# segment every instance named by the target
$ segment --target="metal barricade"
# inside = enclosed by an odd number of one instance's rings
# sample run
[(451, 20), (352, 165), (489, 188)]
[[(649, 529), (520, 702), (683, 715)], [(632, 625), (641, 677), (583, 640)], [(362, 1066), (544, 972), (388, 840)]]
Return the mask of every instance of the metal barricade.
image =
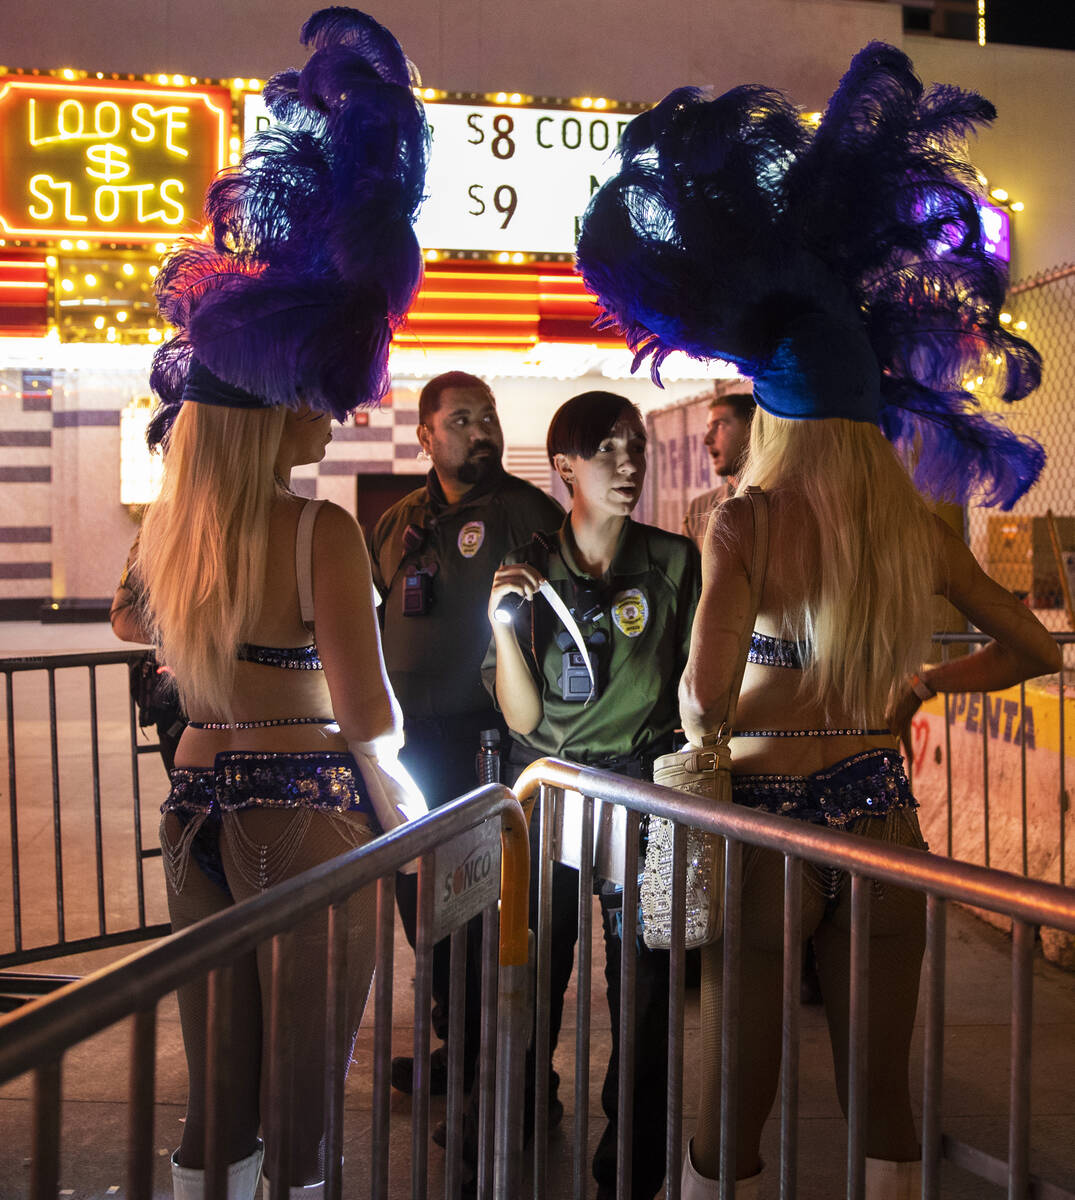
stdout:
[[(735, 1106), (727, 1101), (737, 1092), (738, 1065), (735, 1058), (742, 911), (740, 900), (743, 846), (760, 846), (783, 854), (785, 865), (782, 1034), (780, 1196), (784, 1200), (796, 1197), (797, 1163), (802, 866), (805, 861), (843, 869), (851, 877), (851, 947), (847, 1186), (849, 1200), (864, 1197), (868, 955), (871, 882), (886, 883), (926, 893), (925, 1038), (922, 1137), (924, 1199), (936, 1200), (941, 1156), (995, 1183), (1006, 1183), (1010, 1200), (1024, 1200), (1031, 1184), (1029, 1159), (1031, 998), (1034, 928), (1038, 923), (1075, 933), (1075, 890), (734, 805), (707, 806), (706, 801), (661, 787), (554, 759), (543, 759), (526, 768), (515, 787), (527, 810), (541, 796), (541, 853), (533, 867), (538, 879), (536, 1054), (539, 1065), (549, 1061), (549, 911), (552, 860), (566, 858), (557, 829), (562, 819), (565, 792), (581, 794), (581, 847), (593, 847), (595, 800), (627, 810), (622, 858), (624, 945), (632, 945), (637, 934), (639, 826), (643, 813), (676, 821), (674, 840), (673, 942), (670, 955), (666, 1170), (667, 1200), (678, 1200), (683, 1147), (682, 1119), (684, 988), (685, 826), (692, 825), (725, 837), (724, 989), (722, 1023), (720, 1197), (733, 1197), (735, 1173)], [(950, 900), (1008, 915), (1012, 922), (1012, 995), (1008, 1157), (1005, 1163), (942, 1133), (940, 1108), (944, 1022), (946, 911)], [(578, 998), (573, 1195), (585, 1200), (590, 1024), (589, 994), (593, 853), (579, 851)], [(630, 1200), (631, 1102), (634, 1079), (634, 1048), (631, 1043), (634, 955), (622, 955), (617, 1198)], [(548, 1171), (546, 1073), (539, 1068), (535, 1103), (534, 1196), (544, 1197)], [(1034, 1195), (1071, 1200), (1071, 1192), (1034, 1179)]]
[[(153, 819), (149, 846), (143, 841), (141, 757), (158, 753), (156, 743), (140, 738), (136, 711), (128, 683), (128, 668), (145, 657), (145, 650), (0, 657), (7, 757), (7, 820), (0, 841), (0, 991), (23, 993), (48, 986), (46, 975), (16, 975), (10, 968), (67, 955), (128, 944), (168, 933), (161, 875), (150, 873), (147, 883), (147, 864), (161, 858)], [(51, 837), (51, 855), (41, 854), (39, 838), (45, 829)], [(32, 843), (34, 870), (27, 869)], [(167, 783), (161, 770), (161, 795)]]
[[(479, 1066), (483, 1088), (478, 1122), (477, 1195), (517, 1200), (522, 1156), (522, 1086), (526, 1040), (530, 1026), (527, 915), (529, 852), (524, 815), (510, 790), (490, 784), (364, 846), (328, 861), (0, 1019), (0, 1085), (30, 1071), (33, 1082), (30, 1200), (52, 1200), (58, 1189), (64, 1056), (121, 1019), (132, 1018), (128, 1073), (127, 1197), (148, 1200), (153, 1196), (153, 1133), (158, 1014), (161, 1003), (182, 985), (208, 980), (206, 1200), (225, 1200), (227, 1167), (221, 1146), (228, 1110), (228, 996), (238, 958), (269, 942), (272, 948), (270, 1079), (288, 1079), (289, 1040), (281, 1026), (279, 999), (286, 974), (288, 932), (320, 913), (325, 916), (327, 988), (325, 1126), (326, 1197), (341, 1197), (344, 1079), (350, 1048), (346, 1043), (346, 901), (361, 887), (378, 882), (372, 1123), (368, 1195), (383, 1200), (389, 1195), (389, 1073), (391, 1046), (396, 870), (418, 860), (418, 919), (414, 997), (414, 1088), (408, 1196), (426, 1198), (428, 1185), (429, 1063), (432, 945), (442, 934), (451, 936), (451, 995), (446, 1196), (460, 1196), (461, 1171), (463, 981), (467, 922), (480, 911), (483, 918), (482, 1043)], [(274, 1200), (288, 1194), (279, 1181), (289, 1177), (283, 1086), (273, 1086), (263, 1124), (272, 1152), (265, 1164)]]

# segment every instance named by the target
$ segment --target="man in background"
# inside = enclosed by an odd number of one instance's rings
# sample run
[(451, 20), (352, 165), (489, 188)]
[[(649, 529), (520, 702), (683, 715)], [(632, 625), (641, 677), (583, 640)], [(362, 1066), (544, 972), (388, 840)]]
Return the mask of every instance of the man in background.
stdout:
[(709, 405), (704, 443), (709, 453), (718, 482), (715, 488), (694, 498), (690, 503), (683, 520), (682, 532), (693, 540), (701, 551), (710, 514), (717, 505), (734, 494), (738, 481), (737, 477), (749, 443), (751, 424), (756, 409), (749, 380), (737, 380), (734, 386), (738, 389), (715, 395)]
[[(399, 757), (424, 793), (430, 810), (478, 787), (475, 763), (483, 730), (499, 730), (502, 756), (508, 751), (508, 731), (481, 682), (480, 668), (489, 642), (487, 607), (493, 574), (507, 553), (528, 541), (534, 532), (559, 528), (564, 516), (559, 505), (539, 488), (503, 471), (504, 444), (493, 394), (483, 379), (455, 370), (432, 379), (420, 393), (417, 438), (432, 465), (424, 486), (404, 497), (381, 517), (369, 538), (374, 583), (382, 597), (383, 646), (387, 669), (404, 714), (405, 745)], [(463, 1085), (469, 1089), (480, 1045), (480, 947), (472, 930), (468, 956)], [(448, 1031), (449, 947), (447, 939), (435, 946), (433, 968), (433, 1029), (443, 1041)], [(407, 939), (415, 946), (416, 884), (413, 876), (400, 876), (396, 888)], [(431, 1094), (445, 1094), (447, 1087), (447, 1052), (442, 1045), (431, 1054)], [(413, 1059), (399, 1056), (392, 1063), (392, 1084), (404, 1093), (413, 1091)]]

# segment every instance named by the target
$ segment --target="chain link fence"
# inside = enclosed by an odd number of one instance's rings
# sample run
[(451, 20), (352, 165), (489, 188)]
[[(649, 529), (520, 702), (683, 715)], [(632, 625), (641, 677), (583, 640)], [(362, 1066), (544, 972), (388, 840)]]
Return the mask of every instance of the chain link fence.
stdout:
[(1075, 629), (1075, 614), (1071, 609), (1071, 594), (1075, 589), (1075, 407), (1071, 404), (1075, 367), (1075, 265), (1066, 264), (1013, 285), (1008, 296), (1009, 327), (1032, 342), (1043, 355), (1043, 383), (1036, 392), (1004, 413), (1012, 430), (1040, 439), (1049, 455), (1040, 481), (1008, 514), (975, 507), (968, 511), (968, 533), (972, 550), (993, 577), (1025, 600), (1050, 629), (1061, 630)]

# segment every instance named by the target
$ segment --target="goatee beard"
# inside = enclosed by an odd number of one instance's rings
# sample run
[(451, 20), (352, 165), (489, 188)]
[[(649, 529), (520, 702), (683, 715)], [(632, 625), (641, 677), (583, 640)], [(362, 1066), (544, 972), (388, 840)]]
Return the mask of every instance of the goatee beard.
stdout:
[(483, 481), (500, 470), (502, 461), (495, 451), (495, 447), (491, 446), (487, 448), (493, 452), (483, 457), (469, 458), (463, 462), (458, 469), (457, 476), (460, 481), (469, 485), (473, 485)]

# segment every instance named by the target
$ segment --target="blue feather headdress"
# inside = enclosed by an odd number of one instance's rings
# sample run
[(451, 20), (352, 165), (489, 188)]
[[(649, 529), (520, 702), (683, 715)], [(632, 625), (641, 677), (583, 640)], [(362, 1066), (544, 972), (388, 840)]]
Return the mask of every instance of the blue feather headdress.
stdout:
[(303, 69), (280, 72), (265, 87), (263, 98), (278, 124), (250, 140), (239, 167), (221, 174), (206, 193), (207, 239), (180, 241), (166, 258), (156, 281), (160, 312), (179, 332), (156, 352), (150, 383), (162, 402), (149, 431), (151, 446), (163, 438), (193, 377), (200, 381), (198, 399), (211, 402), (213, 377), (223, 382), (218, 403), (231, 404), (229, 388), (260, 398), (265, 405), (306, 403), (339, 419), (358, 406), (376, 404), (388, 389), (388, 352), (393, 330), (401, 323), (421, 281), (422, 257), (412, 227), (423, 195), (428, 146), (427, 118), (413, 91), (410, 66), (394, 36), (370, 16), (340, 6), (315, 12), (303, 27), (302, 41), (314, 50)]
[(1041, 358), (1029, 343), (1009, 333), (999, 321), (1007, 280), (1005, 269), (985, 248), (978, 206), (978, 181), (963, 148), (967, 134), (996, 116), (991, 104), (976, 94), (941, 85), (925, 91), (904, 53), (875, 42), (857, 54), (814, 131), (782, 94), (760, 86), (739, 87), (713, 99), (696, 88), (679, 88), (627, 127), (620, 146), (622, 168), (594, 197), (582, 223), (577, 255), (580, 272), (604, 310), (603, 326), (621, 329), (635, 353), (635, 369), (648, 357), (656, 383), (663, 358), (676, 349), (699, 359), (723, 358), (754, 379), (757, 402), (778, 415), (805, 420), (836, 416), (875, 422), (914, 462), (915, 483), (929, 495), (964, 502), (973, 494), (1008, 509), (1036, 480), (1045, 461), (1042, 446), (1009, 430), (998, 415), (982, 410), (981, 396), (1019, 401), (1040, 383)]

